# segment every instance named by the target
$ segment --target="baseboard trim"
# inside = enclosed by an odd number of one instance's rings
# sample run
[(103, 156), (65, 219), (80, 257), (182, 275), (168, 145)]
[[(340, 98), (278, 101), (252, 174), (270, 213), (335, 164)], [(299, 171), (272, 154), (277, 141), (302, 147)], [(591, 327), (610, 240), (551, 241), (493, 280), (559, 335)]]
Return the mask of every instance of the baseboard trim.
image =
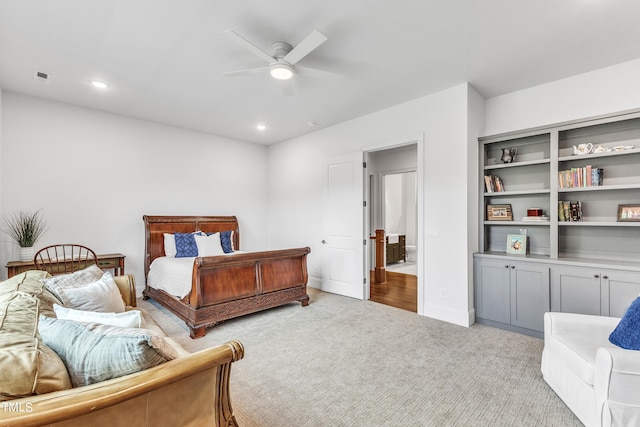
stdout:
[(444, 307), (431, 304), (425, 304), (425, 316), (457, 325), (465, 327), (469, 327), (473, 323), (473, 319), (475, 319), (475, 310), (473, 309), (466, 311), (459, 311)]

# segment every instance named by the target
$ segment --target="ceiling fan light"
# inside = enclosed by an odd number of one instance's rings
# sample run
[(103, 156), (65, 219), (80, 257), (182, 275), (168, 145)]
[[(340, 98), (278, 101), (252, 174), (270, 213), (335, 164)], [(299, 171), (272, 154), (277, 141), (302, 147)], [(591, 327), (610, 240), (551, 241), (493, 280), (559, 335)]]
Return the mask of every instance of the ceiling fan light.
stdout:
[(281, 80), (287, 80), (293, 77), (293, 71), (289, 65), (283, 64), (274, 64), (270, 69), (270, 73), (272, 77)]

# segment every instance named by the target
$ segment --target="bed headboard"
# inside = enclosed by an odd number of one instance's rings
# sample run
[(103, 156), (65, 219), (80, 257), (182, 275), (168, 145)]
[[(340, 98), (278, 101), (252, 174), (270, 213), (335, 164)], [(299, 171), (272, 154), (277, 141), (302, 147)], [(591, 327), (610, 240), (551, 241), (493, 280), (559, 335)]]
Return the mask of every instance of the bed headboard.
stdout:
[(154, 216), (144, 215), (143, 218), (145, 225), (145, 280), (146, 280), (151, 262), (156, 258), (164, 255), (164, 233), (188, 233), (196, 231), (211, 232), (217, 232), (230, 230), (234, 231), (233, 236), (233, 243), (236, 250), (240, 249), (239, 228), (238, 222), (236, 216)]

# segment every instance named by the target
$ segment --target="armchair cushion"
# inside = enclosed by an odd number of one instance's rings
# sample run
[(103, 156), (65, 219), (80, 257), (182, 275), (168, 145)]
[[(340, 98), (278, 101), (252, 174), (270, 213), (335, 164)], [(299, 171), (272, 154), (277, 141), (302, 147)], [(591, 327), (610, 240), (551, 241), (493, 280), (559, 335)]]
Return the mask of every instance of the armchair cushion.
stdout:
[(625, 349), (634, 350), (640, 350), (640, 297), (637, 297), (631, 304), (617, 326), (609, 336), (609, 341), (614, 344)]

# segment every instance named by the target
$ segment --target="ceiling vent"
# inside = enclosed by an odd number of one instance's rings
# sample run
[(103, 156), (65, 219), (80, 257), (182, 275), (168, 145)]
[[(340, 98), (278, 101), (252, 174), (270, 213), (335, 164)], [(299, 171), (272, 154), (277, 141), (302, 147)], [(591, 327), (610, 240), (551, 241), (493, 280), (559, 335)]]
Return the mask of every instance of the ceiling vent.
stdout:
[(34, 79), (36, 82), (43, 83), (49, 83), (50, 76), (46, 73), (38, 71), (36, 71), (34, 75)]

